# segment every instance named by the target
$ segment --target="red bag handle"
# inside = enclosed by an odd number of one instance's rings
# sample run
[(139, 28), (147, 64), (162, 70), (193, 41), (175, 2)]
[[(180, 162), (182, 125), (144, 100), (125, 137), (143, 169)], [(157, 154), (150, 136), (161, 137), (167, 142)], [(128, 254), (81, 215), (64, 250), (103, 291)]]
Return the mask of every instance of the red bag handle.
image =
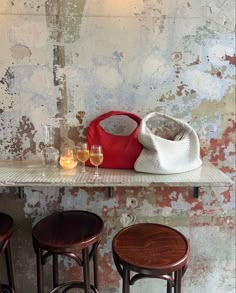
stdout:
[(141, 123), (141, 118), (135, 114), (129, 112), (117, 111), (110, 111), (108, 112), (103, 114), (94, 119), (91, 123), (91, 125), (95, 126), (99, 124), (102, 121), (112, 116), (117, 115), (124, 115), (129, 117), (135, 121), (136, 121), (138, 125)]

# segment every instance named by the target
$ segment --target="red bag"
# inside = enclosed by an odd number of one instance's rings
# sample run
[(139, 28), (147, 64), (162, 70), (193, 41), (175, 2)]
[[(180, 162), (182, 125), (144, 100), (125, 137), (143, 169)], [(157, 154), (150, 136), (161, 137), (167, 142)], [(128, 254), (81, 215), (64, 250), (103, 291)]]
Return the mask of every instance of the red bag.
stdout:
[[(110, 111), (100, 116), (95, 119), (89, 124), (87, 136), (87, 141), (89, 148), (93, 145), (101, 145), (103, 149), (104, 158), (103, 163), (98, 167), (111, 168), (117, 168), (132, 169), (136, 160), (138, 157), (143, 147), (138, 140), (138, 131), (141, 120), (141, 118), (136, 115), (132, 113), (119, 111)], [(114, 115), (123, 115), (127, 116), (137, 122), (137, 126), (131, 134), (126, 136), (122, 135), (114, 135), (106, 132), (100, 124), (100, 122)], [(91, 165), (88, 160), (85, 165)]]

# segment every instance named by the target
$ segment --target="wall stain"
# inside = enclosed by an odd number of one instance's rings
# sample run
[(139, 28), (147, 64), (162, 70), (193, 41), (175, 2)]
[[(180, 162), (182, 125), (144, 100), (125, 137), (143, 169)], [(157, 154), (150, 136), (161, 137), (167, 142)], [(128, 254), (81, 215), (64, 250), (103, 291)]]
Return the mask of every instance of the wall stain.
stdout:
[(185, 84), (184, 85), (181, 81), (181, 85), (177, 86), (176, 96), (177, 94), (177, 96), (181, 96), (185, 95), (186, 96), (191, 95), (195, 93), (196, 93), (196, 91), (192, 89), (187, 89), (185, 88), (189, 85)]
[(197, 56), (197, 59), (194, 61), (188, 64), (187, 66), (191, 66), (200, 64), (201, 63), (200, 58), (201, 57)]
[(63, 139), (65, 144), (69, 144), (67, 135), (68, 127), (67, 122), (65, 116), (68, 112), (68, 97), (67, 88), (66, 73), (58, 74), (58, 69), (64, 69), (66, 64), (66, 55), (65, 48), (63, 44), (65, 42), (73, 43), (77, 39), (79, 39), (81, 21), (83, 12), (86, 2), (85, 0), (78, 2), (74, 0), (66, 1), (65, 0), (61, 1), (58, 0), (56, 1), (49, 0), (45, 2), (45, 6), (47, 22), (49, 29), (51, 32), (51, 39), (55, 41), (55, 44), (53, 50), (53, 67), (54, 85), (58, 87), (61, 95), (57, 99), (57, 105), (58, 113), (54, 116), (57, 118), (61, 118), (61, 136)]
[(24, 5), (25, 8), (29, 8), (34, 9), (38, 12), (42, 6), (43, 5), (40, 5), (34, 2), (37, 2), (33, 0), (29, 0), (26, 2), (25, 0)]
[(76, 1), (78, 0), (47, 0), (45, 3), (45, 8), (48, 26), (50, 30), (52, 39), (58, 41), (58, 35), (61, 35), (61, 43), (72, 43), (80, 38), (80, 29), (84, 8), (85, 8), (86, 0)]
[(225, 55), (225, 60), (230, 62), (228, 63), (235, 66), (236, 66), (236, 57), (234, 54), (233, 56)]
[(12, 57), (16, 59), (23, 59), (27, 57), (30, 57), (32, 53), (31, 53), (30, 49), (26, 46), (18, 44), (16, 45), (15, 45), (10, 49)]
[(215, 120), (215, 114), (217, 113), (223, 119), (222, 124), (222, 128), (227, 127), (228, 125), (228, 120), (229, 116), (233, 116), (234, 109), (232, 107), (235, 101), (235, 97), (234, 88), (233, 86), (226, 91), (225, 95), (222, 99), (222, 100), (218, 101), (202, 100), (199, 106), (193, 109), (192, 110), (192, 116), (194, 117), (198, 117), (200, 112), (202, 117), (208, 117), (209, 120)]
[(83, 111), (78, 111), (76, 115), (76, 119), (78, 120), (79, 124), (83, 124), (83, 119), (85, 116), (85, 112)]
[(68, 138), (73, 141), (74, 145), (78, 145), (80, 143), (78, 142), (86, 141), (86, 139), (87, 129), (82, 125), (78, 125), (80, 126), (74, 126), (69, 128), (68, 133)]
[(19, 122), (19, 126), (17, 127), (15, 136), (12, 139), (10, 144), (5, 147), (5, 149), (9, 151), (8, 152), (12, 154), (13, 158), (17, 160), (21, 160), (26, 158), (27, 154), (31, 153), (32, 154), (36, 154), (36, 144), (34, 141), (34, 139), (36, 132), (35, 128), (33, 124), (28, 117), (24, 116), (23, 116)]
[(194, 45), (194, 43), (201, 45), (206, 45), (208, 40), (211, 39), (215, 38), (217, 35), (214, 31), (208, 28), (206, 27), (208, 26), (201, 26), (196, 29), (195, 34), (189, 35), (185, 35), (183, 38), (184, 44), (184, 48), (187, 52), (188, 49)]
[[(226, 128), (221, 138), (212, 138), (210, 141), (210, 145), (208, 150), (207, 151), (208, 154), (210, 154), (210, 162), (214, 164), (216, 164), (220, 162), (224, 162), (227, 158), (226, 157), (226, 153), (225, 151), (228, 146), (229, 148), (230, 143), (235, 143), (234, 138), (235, 140), (235, 136), (236, 122), (231, 119), (227, 120), (231, 125)], [(234, 157), (236, 152), (234, 151), (229, 153), (229, 156)]]
[(153, 31), (153, 32), (157, 30), (161, 33), (163, 32), (165, 27), (165, 23), (168, 18), (167, 17), (161, 10), (159, 6), (159, 3), (153, 3), (155, 2), (148, 0), (144, 0), (143, 3), (144, 7), (142, 11), (138, 12), (135, 12), (134, 15), (142, 24), (142, 25), (145, 29), (149, 31)]
[(163, 102), (171, 100), (175, 100), (175, 94), (173, 94), (171, 90), (170, 91), (164, 94), (163, 93), (159, 99), (160, 102)]
[(175, 52), (171, 54), (171, 58), (174, 63), (175, 61), (175, 63), (180, 61), (181, 59), (182, 61), (182, 53), (180, 52)]
[(6, 92), (9, 91), (10, 86), (12, 82), (14, 79), (14, 75), (13, 71), (11, 67), (8, 67), (5, 73), (4, 78), (3, 76), (0, 80), (0, 83), (6, 86), (5, 92), (6, 90)]

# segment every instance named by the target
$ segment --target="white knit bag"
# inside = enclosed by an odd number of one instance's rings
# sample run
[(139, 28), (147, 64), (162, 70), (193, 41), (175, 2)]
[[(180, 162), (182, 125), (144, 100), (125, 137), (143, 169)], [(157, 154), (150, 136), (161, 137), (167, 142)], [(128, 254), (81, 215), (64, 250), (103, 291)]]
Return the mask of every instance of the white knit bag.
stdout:
[[(159, 112), (152, 112), (144, 117), (141, 122), (139, 130), (138, 138), (143, 147), (143, 149), (136, 161), (134, 165), (134, 169), (139, 172), (162, 174), (169, 174), (186, 172), (192, 170), (201, 166), (202, 162), (200, 155), (200, 146), (198, 137), (195, 131), (188, 123)], [(167, 120), (167, 122), (177, 125), (179, 130), (174, 136), (173, 140), (170, 140), (155, 134), (151, 130), (147, 125), (148, 119), (155, 119), (155, 123), (162, 119)]]

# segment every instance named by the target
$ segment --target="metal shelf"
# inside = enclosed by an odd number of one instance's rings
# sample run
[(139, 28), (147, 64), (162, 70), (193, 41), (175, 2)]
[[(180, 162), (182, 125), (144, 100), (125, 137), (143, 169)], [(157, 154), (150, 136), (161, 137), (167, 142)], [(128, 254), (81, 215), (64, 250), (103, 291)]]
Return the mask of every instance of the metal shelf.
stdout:
[(68, 186), (91, 187), (108, 187), (109, 195), (112, 197), (113, 187), (146, 187), (150, 186), (193, 187), (194, 197), (198, 197), (199, 187), (210, 186), (232, 186), (234, 182), (221, 171), (209, 163), (205, 163), (199, 168), (185, 173), (166, 175), (160, 175), (134, 172), (134, 170), (122, 169), (110, 169), (100, 168), (99, 170), (101, 178), (93, 178), (94, 167), (87, 167), (87, 173), (80, 173), (80, 168), (78, 167), (72, 170), (64, 170), (59, 167), (47, 167), (38, 162), (24, 161), (0, 161), (0, 186), (13, 186), (17, 187), (34, 186), (68, 187)]

